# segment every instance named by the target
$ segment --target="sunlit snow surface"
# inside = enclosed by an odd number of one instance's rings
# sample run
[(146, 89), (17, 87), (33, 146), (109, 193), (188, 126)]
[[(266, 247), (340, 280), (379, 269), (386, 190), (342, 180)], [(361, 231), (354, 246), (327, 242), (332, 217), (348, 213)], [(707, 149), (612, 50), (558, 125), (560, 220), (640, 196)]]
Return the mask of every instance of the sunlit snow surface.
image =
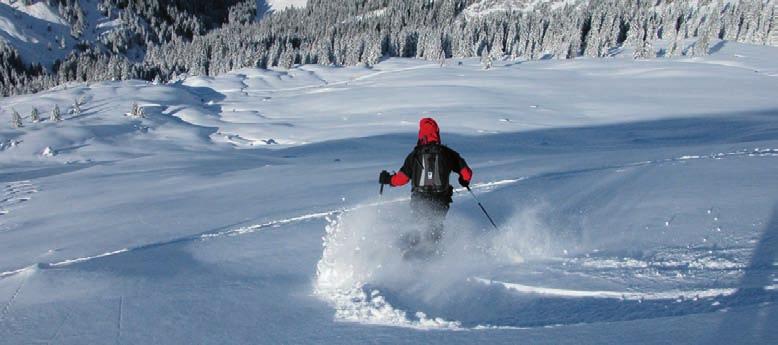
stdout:
[[(257, 0), (257, 7), (260, 12), (269, 10), (278, 11), (284, 10), (291, 7), (298, 8), (303, 8), (306, 6), (307, 0)], [(258, 13), (260, 15), (264, 13)]]
[[(102, 15), (98, 7), (98, 1), (81, 1), (80, 5), (85, 15), (85, 28), (80, 37), (76, 38), (72, 36), (70, 25), (60, 14), (56, 5), (50, 6), (48, 1), (28, 1), (8, 0), (0, 0), (0, 40), (4, 40), (17, 50), (25, 63), (39, 63), (48, 68), (57, 60), (63, 60), (75, 47), (80, 41), (87, 42), (96, 42), (100, 37), (109, 33), (118, 24), (117, 20), (110, 20)], [(129, 58), (138, 58), (129, 54)]]
[[(420, 60), (390, 59), (372, 68), (303, 66), (289, 71), (242, 70), (214, 78), (192, 77), (177, 83), (156, 86), (140, 81), (73, 84), (49, 92), (0, 99), (0, 344), (51, 344), (466, 343), (691, 343), (775, 343), (778, 293), (778, 179), (778, 48), (718, 43), (709, 58), (639, 61), (624, 58), (500, 63), (484, 71), (476, 60), (448, 61), (446, 67)], [(423, 115), (437, 118), (444, 142), (462, 153), (475, 170), (474, 190), (500, 227), (492, 230), (469, 194), (457, 189), (447, 223), (443, 256), (429, 261), (402, 261), (397, 240), (414, 225), (408, 218), (408, 188), (388, 190), (379, 198), (376, 177), (381, 169), (397, 170), (415, 141), (416, 124)], [(12, 107), (26, 117), (35, 105), (43, 120), (15, 130), (9, 126)], [(127, 116), (135, 101), (144, 109), (144, 120)], [(63, 122), (47, 120), (55, 103), (63, 110)], [(78, 100), (81, 114), (68, 111)]]

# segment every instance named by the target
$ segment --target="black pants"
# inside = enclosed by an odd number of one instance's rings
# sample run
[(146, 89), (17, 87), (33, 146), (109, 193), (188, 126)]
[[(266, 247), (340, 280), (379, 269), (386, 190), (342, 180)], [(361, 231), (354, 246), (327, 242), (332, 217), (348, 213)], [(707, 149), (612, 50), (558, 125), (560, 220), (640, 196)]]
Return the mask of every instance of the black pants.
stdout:
[(411, 212), (416, 223), (419, 227), (416, 233), (417, 242), (423, 240), (437, 243), (442, 239), (444, 231), (444, 221), (450, 206), (451, 199), (450, 196), (419, 193), (413, 193), (411, 199)]

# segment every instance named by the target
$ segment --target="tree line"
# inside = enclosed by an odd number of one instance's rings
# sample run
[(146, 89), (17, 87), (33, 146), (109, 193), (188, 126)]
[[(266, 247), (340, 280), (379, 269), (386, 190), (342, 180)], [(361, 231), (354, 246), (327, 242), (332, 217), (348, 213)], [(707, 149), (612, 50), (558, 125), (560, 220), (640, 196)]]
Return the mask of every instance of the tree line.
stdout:
[[(4, 95), (33, 92), (69, 81), (88, 81), (134, 79), (164, 82), (185, 75), (213, 75), (244, 67), (292, 67), (297, 64), (348, 65), (372, 65), (387, 57), (409, 57), (433, 60), (441, 60), (454, 57), (480, 57), (486, 61), (502, 58), (551, 59), (567, 59), (581, 56), (604, 57), (611, 55), (616, 48), (631, 47), (637, 59), (684, 55), (695, 56), (708, 54), (711, 40), (720, 39), (763, 45), (778, 45), (770, 39), (776, 36), (776, 0), (592, 0), (559, 6), (543, 2), (531, 11), (501, 11), (478, 16), (468, 15), (464, 10), (476, 0), (309, 0), (306, 8), (293, 8), (269, 14), (255, 21), (256, 1), (100, 0), (106, 16), (123, 16), (121, 30), (103, 37), (103, 46), (85, 48), (74, 52), (47, 71), (39, 66), (23, 66), (11, 47), (0, 45), (0, 86)], [(134, 46), (146, 51), (141, 59), (131, 59), (124, 53)], [(653, 46), (658, 39), (667, 42), (667, 47), (659, 50)]]

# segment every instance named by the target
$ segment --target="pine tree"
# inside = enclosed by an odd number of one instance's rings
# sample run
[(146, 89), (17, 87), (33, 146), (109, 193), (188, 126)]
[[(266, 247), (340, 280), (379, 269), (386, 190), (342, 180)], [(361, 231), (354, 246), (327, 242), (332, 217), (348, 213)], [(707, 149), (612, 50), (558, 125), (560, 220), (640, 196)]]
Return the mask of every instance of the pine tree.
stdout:
[(14, 109), (12, 109), (12, 118), (11, 116), (12, 127), (16, 128), (20, 128), (24, 127), (23, 123), (22, 118), (18, 112)]
[(770, 28), (767, 35), (767, 45), (778, 46), (778, 1), (773, 6), (771, 15), (772, 15), (770, 22)]
[(710, 47), (710, 42), (712, 37), (714, 25), (714, 17), (712, 12), (705, 20), (701, 25), (699, 30), (698, 39), (696, 43), (691, 47), (691, 56), (704, 56), (708, 54)]
[(30, 117), (31, 122), (36, 123), (40, 121), (40, 117), (38, 109), (35, 107), (34, 106), (31, 112)]
[(73, 110), (73, 115), (76, 116), (80, 116), (81, 114), (81, 112), (80, 103), (78, 99), (75, 99), (74, 102), (72, 110)]
[(648, 30), (645, 26), (637, 26), (633, 27), (640, 32), (635, 39), (635, 49), (633, 55), (633, 59), (648, 59), (656, 57), (656, 54), (653, 48), (652, 41), (650, 34)]
[(484, 54), (481, 60), (481, 64), (482, 64), (484, 70), (490, 70), (493, 64), (493, 59), (492, 55), (488, 52), (484, 52)]
[(145, 114), (143, 108), (139, 106), (137, 102), (132, 103), (132, 108), (129, 114), (131, 117), (136, 118), (145, 118)]
[[(328, 65), (374, 64), (382, 56), (398, 56), (440, 60), (444, 53), (446, 57), (485, 57), (485, 52), (493, 52), (491, 59), (502, 57), (537, 59), (551, 55), (557, 58), (571, 58), (581, 55), (596, 57), (608, 56), (612, 48), (634, 46), (638, 58), (649, 58), (655, 55), (652, 44), (656, 39), (671, 40), (665, 56), (674, 56), (682, 52), (681, 43), (686, 39), (698, 37), (699, 43), (688, 52), (698, 55), (707, 53), (711, 40), (718, 38), (748, 43), (778, 45), (778, 12), (775, 0), (748, 0), (730, 1), (708, 0), (595, 0), (558, 6), (538, 1), (533, 11), (498, 11), (480, 16), (468, 16), (464, 11), (476, 0), (373, 0), (343, 1), (309, 0), (306, 8), (280, 11), (256, 21), (252, 20), (257, 4), (251, 0), (97, 0), (97, 9), (105, 16), (121, 24), (98, 38), (94, 48), (83, 43), (50, 69), (24, 64), (13, 47), (0, 42), (0, 91), (4, 95), (32, 92), (69, 82), (137, 78), (165, 82), (182, 75), (213, 75), (244, 67), (270, 67), (314, 63)], [(59, 6), (60, 14), (70, 26), (72, 38), (83, 41), (87, 17), (80, 0), (47, 0), (50, 5)], [(60, 44), (68, 53), (72, 41), (56, 33), (51, 49)], [(145, 57), (128, 59), (126, 53), (146, 50)]]
[(52, 111), (50, 118), (50, 121), (54, 121), (57, 122), (62, 120), (61, 113), (61, 111), (58, 105), (55, 105), (55, 106)]

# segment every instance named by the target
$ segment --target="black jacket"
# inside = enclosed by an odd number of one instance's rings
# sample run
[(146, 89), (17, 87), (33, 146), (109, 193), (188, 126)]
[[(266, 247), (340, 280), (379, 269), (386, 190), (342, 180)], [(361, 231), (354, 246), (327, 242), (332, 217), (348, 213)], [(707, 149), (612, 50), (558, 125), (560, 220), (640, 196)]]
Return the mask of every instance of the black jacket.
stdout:
[[(407, 183), (408, 178), (412, 184), (412, 197), (419, 198), (429, 198), (448, 203), (452, 201), (453, 188), (449, 181), (449, 177), (452, 172), (456, 172), (464, 179), (469, 181), (472, 175), (472, 171), (460, 154), (444, 145), (436, 143), (421, 145), (416, 146), (412, 152), (406, 158), (404, 164), (393, 180), (393, 185), (401, 185)], [(427, 167), (434, 165), (438, 171), (436, 172), (434, 177), (430, 175), (434, 182), (434, 186), (425, 186), (425, 171), (430, 170), (425, 168), (425, 163)], [(426, 156), (428, 162), (424, 162)], [(430, 157), (434, 157), (431, 161)]]

